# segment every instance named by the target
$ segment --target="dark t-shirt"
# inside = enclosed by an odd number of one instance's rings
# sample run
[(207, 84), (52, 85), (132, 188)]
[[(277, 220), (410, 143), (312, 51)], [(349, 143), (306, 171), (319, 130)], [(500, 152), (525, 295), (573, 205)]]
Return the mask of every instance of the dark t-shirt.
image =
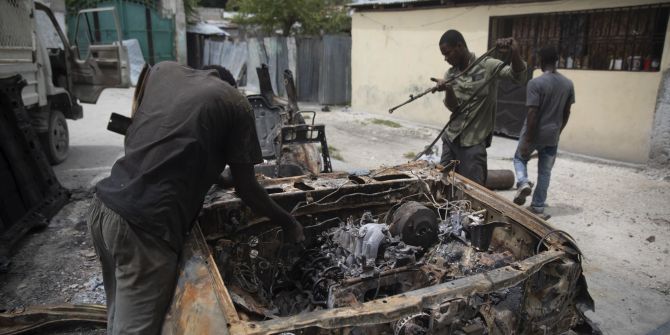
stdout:
[[(536, 132), (536, 138), (531, 142), (538, 146), (555, 146), (558, 144), (564, 117), (564, 113), (567, 106), (575, 103), (575, 99), (574, 86), (571, 80), (557, 72), (545, 72), (540, 76), (529, 81), (527, 87), (527, 97), (526, 106), (538, 107), (538, 122)], [(522, 128), (521, 135), (521, 139), (525, 136), (527, 129), (527, 118)]]
[(189, 230), (201, 207), (205, 194), (228, 163), (246, 163), (255, 164), (262, 161), (252, 109), (246, 98), (233, 87), (221, 80), (214, 71), (193, 70), (173, 62), (162, 62), (153, 67), (147, 80), (144, 96), (129, 128), (125, 140), (125, 155), (114, 164), (109, 177), (99, 182), (96, 188), (99, 199), (135, 227), (166, 240), (177, 251), (181, 250), (184, 237)]

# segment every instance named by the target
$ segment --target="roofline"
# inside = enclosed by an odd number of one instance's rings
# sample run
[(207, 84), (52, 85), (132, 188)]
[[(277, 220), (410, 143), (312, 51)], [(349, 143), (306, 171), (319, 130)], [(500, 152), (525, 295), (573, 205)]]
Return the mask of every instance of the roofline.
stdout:
[(387, 10), (391, 11), (410, 10), (418, 10), (439, 8), (460, 7), (485, 6), (525, 3), (559, 1), (557, 0), (420, 0), (418, 1), (401, 1), (394, 3), (371, 3), (351, 4), (347, 5), (356, 11), (383, 11)]

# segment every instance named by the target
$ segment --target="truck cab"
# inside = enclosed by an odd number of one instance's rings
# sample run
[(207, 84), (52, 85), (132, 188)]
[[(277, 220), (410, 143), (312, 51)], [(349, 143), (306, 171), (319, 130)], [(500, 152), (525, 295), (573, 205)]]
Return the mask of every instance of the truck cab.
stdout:
[[(31, 124), (38, 135), (49, 161), (54, 165), (66, 160), (69, 149), (69, 134), (66, 119), (76, 120), (83, 117), (83, 111), (80, 102), (95, 103), (104, 87), (129, 87), (129, 67), (127, 51), (123, 45), (118, 17), (113, 7), (81, 10), (78, 14), (74, 41), (70, 42), (60, 27), (51, 9), (41, 2), (29, 0), (0, 1), (0, 78), (9, 77), (19, 74), (28, 82), (22, 93), (23, 102), (31, 119)], [(99, 26), (100, 22), (111, 22), (116, 29), (115, 36), (102, 36)]]

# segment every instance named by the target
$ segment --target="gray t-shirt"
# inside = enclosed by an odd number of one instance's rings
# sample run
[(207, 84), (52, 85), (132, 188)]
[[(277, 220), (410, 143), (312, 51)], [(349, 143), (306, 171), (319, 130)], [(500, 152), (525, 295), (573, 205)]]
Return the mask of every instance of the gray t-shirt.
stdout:
[[(574, 87), (572, 81), (557, 72), (545, 72), (540, 76), (529, 81), (527, 85), (527, 91), (526, 106), (538, 107), (538, 123), (536, 131), (536, 137), (531, 143), (540, 146), (554, 146), (558, 144), (564, 113), (567, 105), (575, 103)], [(525, 136), (527, 128), (526, 119), (521, 132), (521, 137)]]

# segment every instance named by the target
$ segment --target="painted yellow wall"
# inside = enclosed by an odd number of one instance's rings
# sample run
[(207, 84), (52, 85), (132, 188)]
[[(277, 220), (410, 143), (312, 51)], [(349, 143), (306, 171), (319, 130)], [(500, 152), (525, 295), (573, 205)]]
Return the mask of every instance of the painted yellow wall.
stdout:
[[(463, 33), (470, 50), (478, 55), (486, 51), (488, 40), (489, 17), (498, 16), (607, 8), (655, 3), (660, 1), (625, 0), (611, 1), (567, 1), (563, 0), (526, 4), (388, 11), (363, 11), (354, 13), (352, 24), (352, 105), (356, 110), (385, 114), (389, 108), (406, 100), (410, 94), (420, 92), (431, 86), (430, 77), (441, 77), (449, 67), (439, 52), (438, 43), (440, 37), (447, 29), (456, 29)], [(563, 74), (572, 79), (575, 85), (577, 102), (573, 107), (573, 116), (561, 140), (561, 148), (569, 151), (630, 162), (643, 163), (648, 161), (651, 131), (658, 87), (661, 79), (662, 72), (644, 73), (574, 70), (563, 70)], [(448, 119), (449, 113), (442, 103), (443, 95), (435, 93), (395, 111), (394, 115), (399, 118), (442, 126)], [(666, 70), (670, 65), (670, 33), (667, 33), (661, 69)]]

